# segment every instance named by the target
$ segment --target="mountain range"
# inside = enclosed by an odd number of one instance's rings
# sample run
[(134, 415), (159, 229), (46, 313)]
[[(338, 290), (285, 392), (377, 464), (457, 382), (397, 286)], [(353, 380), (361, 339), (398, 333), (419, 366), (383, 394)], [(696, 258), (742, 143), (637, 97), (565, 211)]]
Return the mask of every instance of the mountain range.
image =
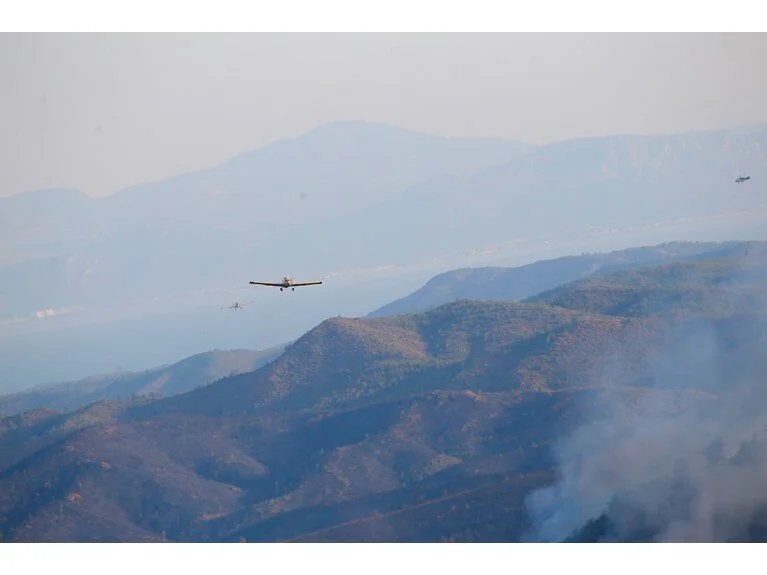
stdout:
[[(543, 146), (496, 139), (461, 139), (430, 136), (379, 124), (340, 121), (242, 154), (212, 168), (135, 186), (96, 200), (70, 189), (37, 190), (0, 199), (0, 377), (5, 392), (60, 379), (77, 379), (124, 364), (132, 371), (217, 347), (263, 349), (294, 338), (326, 316), (364, 314), (402, 296), (434, 274), (466, 265), (510, 266), (582, 251), (606, 251), (673, 240), (764, 239), (767, 128), (763, 125), (727, 130), (666, 135), (630, 135), (570, 140)], [(249, 315), (257, 317), (255, 329), (244, 321), (222, 320), (208, 312), (233, 301), (252, 279), (277, 280), (284, 275), (323, 280), (326, 285), (309, 295), (280, 300), (256, 289)], [(168, 344), (160, 350), (142, 334), (161, 331)], [(733, 183), (739, 173), (753, 176), (746, 184)]]
[[(325, 274), (350, 267), (396, 265), (445, 253), (518, 238), (555, 236), (571, 230), (599, 226), (624, 226), (765, 205), (753, 186), (766, 177), (767, 128), (660, 136), (617, 136), (573, 140), (539, 147), (513, 141), (449, 139), (414, 133), (384, 125), (349, 122), (326, 125), (300, 136), (243, 154), (213, 168), (126, 189), (96, 200), (73, 190), (36, 191), (0, 199), (0, 298), (3, 317), (25, 316), (40, 310), (77, 306), (110, 306), (134, 300), (227, 286), (244, 280), (243, 273), (280, 277), (284, 273)], [(733, 200), (733, 178), (741, 172), (752, 174), (751, 193)]]
[[(729, 255), (749, 249), (750, 244), (742, 242), (674, 242), (655, 246), (646, 246), (610, 252), (563, 257), (510, 268), (500, 267), (459, 269), (437, 275), (415, 292), (369, 313), (367, 317), (384, 317), (401, 314), (428, 311), (441, 305), (463, 299), (494, 301), (519, 301), (576, 280), (650, 264), (676, 262), (699, 256), (710, 257), (715, 254)], [(0, 395), (0, 414), (10, 415), (35, 408), (67, 410), (101, 399), (126, 399), (135, 394), (158, 393), (168, 396), (187, 391), (235, 372), (249, 371), (276, 358), (285, 349), (285, 343), (263, 351), (244, 350), (214, 351), (194, 355), (171, 365), (127, 373), (119, 372), (88, 377), (78, 381), (42, 385), (23, 392)]]
[(367, 317), (376, 317), (425, 311), (446, 303), (463, 298), (493, 301), (516, 301), (585, 277), (610, 273), (617, 270), (655, 263), (671, 262), (703, 254), (708, 256), (717, 251), (726, 252), (748, 249), (742, 242), (673, 242), (655, 246), (647, 246), (603, 253), (585, 254), (537, 261), (523, 266), (513, 267), (483, 267), (454, 270), (435, 276), (421, 288), (370, 313)]
[(0, 430), (0, 534), (10, 541), (509, 541), (536, 540), (755, 540), (752, 518), (767, 501), (758, 478), (764, 462), (759, 447), (765, 419), (767, 243), (735, 242), (722, 244), (655, 246), (597, 260), (542, 262), (538, 270), (560, 266), (564, 284), (517, 269), (536, 293), (516, 292), (509, 302), (460, 298), (422, 310), (377, 317), (327, 319), (285, 347), (281, 354), (265, 365), (164, 398), (142, 397), (100, 400), (72, 411), (33, 410), (2, 419)]
[[(361, 212), (348, 224), (354, 230), (346, 233), (362, 239), (356, 242), (354, 255), (363, 260), (376, 257), (388, 263), (400, 263), (407, 258), (466, 249), (465, 237), (471, 237), (477, 247), (517, 239), (558, 237), (574, 231), (598, 228), (624, 228), (648, 222), (664, 222), (765, 205), (763, 197), (754, 189), (744, 197), (734, 197), (734, 179), (740, 173), (754, 174), (753, 182), (767, 175), (767, 129), (761, 125), (751, 129), (655, 136), (615, 136), (570, 140), (539, 147), (533, 151), (477, 172), (420, 183)], [(376, 245), (375, 238), (385, 238), (384, 246)], [(395, 235), (390, 225), (397, 222)]]
[(0, 414), (11, 415), (42, 408), (59, 411), (69, 411), (100, 400), (127, 399), (138, 396), (168, 396), (182, 393), (233, 374), (252, 371), (274, 359), (282, 352), (284, 345), (262, 351), (246, 350), (215, 350), (194, 355), (168, 366), (162, 366), (138, 372), (117, 373), (97, 375), (73, 382), (64, 382), (38, 386), (24, 392), (0, 395)]
[[(317, 255), (310, 228), (333, 217), (347, 217), (360, 208), (427, 179), (483, 169), (530, 150), (530, 145), (507, 141), (450, 139), (414, 133), (383, 125), (351, 123), (325, 125), (298, 138), (281, 141), (240, 155), (216, 167), (118, 191), (110, 196), (92, 199), (75, 190), (47, 190), (30, 192), (0, 199), (0, 241), (5, 248), (0, 259), (0, 290), (5, 307), (3, 315), (24, 315), (32, 311), (80, 304), (91, 306), (226, 285), (240, 276), (244, 261), (250, 273), (284, 273), (280, 266), (305, 267)], [(316, 273), (327, 264), (320, 262), (323, 267), (309, 266), (306, 273)]]

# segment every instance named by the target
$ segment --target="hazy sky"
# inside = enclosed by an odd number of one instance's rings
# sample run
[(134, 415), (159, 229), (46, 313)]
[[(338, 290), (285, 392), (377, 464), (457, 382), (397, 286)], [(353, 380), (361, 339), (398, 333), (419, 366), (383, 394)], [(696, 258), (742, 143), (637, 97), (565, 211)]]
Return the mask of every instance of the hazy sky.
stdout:
[(76, 187), (92, 195), (102, 195), (129, 185), (214, 165), (235, 154), (337, 120), (377, 121), (444, 136), (497, 136), (542, 143), (574, 137), (621, 132), (646, 133), (725, 127), (767, 120), (767, 34), (686, 34), (92, 34), (0, 34), (0, 160), (0, 196), (43, 187)]

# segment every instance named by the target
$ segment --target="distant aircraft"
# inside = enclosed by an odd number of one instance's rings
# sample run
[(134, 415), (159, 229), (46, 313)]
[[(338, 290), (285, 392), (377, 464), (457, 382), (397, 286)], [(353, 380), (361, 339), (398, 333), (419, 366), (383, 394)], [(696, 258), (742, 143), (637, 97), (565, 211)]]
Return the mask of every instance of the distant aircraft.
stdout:
[(295, 283), (290, 277), (284, 277), (281, 283), (260, 282), (252, 281), (248, 283), (255, 285), (259, 285), (275, 287), (279, 287), (281, 291), (290, 287), (292, 292), (296, 287), (315, 285), (319, 285), (322, 284), (322, 281), (305, 282)]
[(750, 176), (739, 176), (735, 181), (735, 183), (741, 183), (750, 180)]
[(232, 305), (226, 307), (221, 309), (231, 309), (238, 310), (242, 309), (247, 305), (248, 305), (254, 302), (251, 301), (247, 301), (249, 302), (244, 302), (242, 303), (236, 302)]

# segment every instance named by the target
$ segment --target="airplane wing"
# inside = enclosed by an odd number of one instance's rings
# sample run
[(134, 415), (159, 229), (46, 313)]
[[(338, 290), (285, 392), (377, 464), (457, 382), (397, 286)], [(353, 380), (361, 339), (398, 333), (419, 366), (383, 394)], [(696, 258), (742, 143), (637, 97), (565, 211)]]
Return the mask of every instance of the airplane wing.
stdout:
[(317, 281), (313, 282), (309, 282), (293, 283), (292, 282), (291, 287), (309, 286), (312, 285), (318, 285), (322, 284), (322, 281)]
[(279, 283), (259, 282), (253, 281), (249, 281), (250, 284), (267, 286), (278, 287), (283, 287), (283, 284)]

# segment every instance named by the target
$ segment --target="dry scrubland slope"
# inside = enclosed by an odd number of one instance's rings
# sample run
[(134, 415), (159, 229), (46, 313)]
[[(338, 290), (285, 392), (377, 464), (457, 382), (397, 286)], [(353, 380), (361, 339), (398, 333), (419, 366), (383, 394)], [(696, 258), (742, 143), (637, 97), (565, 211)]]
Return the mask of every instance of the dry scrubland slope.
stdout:
[[(343, 540), (478, 541), (564, 538), (586, 525), (616, 538), (754, 539), (750, 513), (766, 499), (757, 481), (761, 451), (747, 447), (764, 421), (765, 325), (764, 291), (767, 286), (767, 251), (761, 243), (749, 248), (589, 277), (521, 302), (455, 301), (424, 312), (387, 318), (329, 319), (302, 336), (269, 365), (167, 399), (104, 401), (71, 413), (32, 412), (4, 420), (0, 459), (0, 530), (5, 540), (339, 541)], [(726, 513), (706, 513), (701, 504), (716, 488), (714, 482), (753, 487), (726, 492), (739, 503)], [(724, 444), (711, 482), (702, 458), (719, 442)], [(711, 528), (705, 532), (681, 528), (690, 512)]]

